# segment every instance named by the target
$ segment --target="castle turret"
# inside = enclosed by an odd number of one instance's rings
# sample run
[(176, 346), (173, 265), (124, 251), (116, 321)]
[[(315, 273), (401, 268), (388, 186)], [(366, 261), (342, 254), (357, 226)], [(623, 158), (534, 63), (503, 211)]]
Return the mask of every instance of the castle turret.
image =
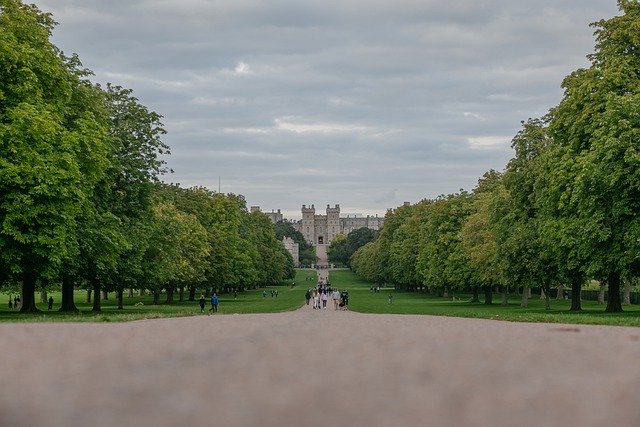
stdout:
[(333, 209), (328, 204), (326, 209), (327, 219), (327, 243), (331, 243), (336, 236), (342, 232), (341, 228), (340, 219), (340, 208), (337, 203)]
[(303, 235), (306, 241), (310, 244), (314, 244), (315, 240), (315, 207), (313, 204), (309, 207), (303, 204), (301, 209), (302, 215), (301, 227), (300, 231)]

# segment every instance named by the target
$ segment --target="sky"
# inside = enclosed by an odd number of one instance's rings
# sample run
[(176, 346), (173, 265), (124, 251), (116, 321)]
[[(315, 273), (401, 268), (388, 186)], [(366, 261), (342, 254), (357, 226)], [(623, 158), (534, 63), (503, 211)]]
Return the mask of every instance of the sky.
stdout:
[(614, 0), (291, 0), (39, 0), (34, 3), (42, 10), (51, 13), (59, 24), (51, 40), (67, 54), (77, 53), (98, 84), (109, 82), (130, 88), (142, 104), (162, 115), (172, 153), (166, 161), (175, 172), (162, 178), (186, 187), (203, 185), (213, 190), (244, 195), (249, 206), (258, 205), (265, 211), (281, 209), (287, 218), (300, 218), (301, 204), (314, 204), (319, 212), (328, 205), (340, 204), (342, 213), (384, 214), (388, 208), (473, 188), (483, 173), (491, 169), (503, 170), (513, 153), (509, 143), (526, 119), (542, 116), (562, 99), (562, 79), (575, 69), (589, 66), (586, 55), (593, 51), (594, 39), (590, 23), (619, 14)]

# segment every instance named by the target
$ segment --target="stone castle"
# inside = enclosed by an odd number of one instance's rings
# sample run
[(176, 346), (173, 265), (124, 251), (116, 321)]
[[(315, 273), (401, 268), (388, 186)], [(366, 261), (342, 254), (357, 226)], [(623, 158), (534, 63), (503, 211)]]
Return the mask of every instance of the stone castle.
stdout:
[(316, 214), (315, 204), (309, 206), (303, 205), (301, 210), (303, 219), (294, 224), (296, 228), (310, 245), (329, 245), (335, 237), (340, 234), (347, 235), (352, 231), (361, 228), (369, 228), (375, 230), (379, 230), (384, 222), (384, 218), (376, 216), (365, 216), (349, 215), (340, 217), (340, 206), (336, 204), (334, 207), (327, 205), (325, 215)]
[[(302, 219), (293, 223), (294, 228), (302, 234), (307, 242), (314, 246), (329, 245), (336, 236), (342, 234), (346, 236), (352, 231), (361, 228), (368, 228), (374, 230), (380, 230), (384, 221), (384, 217), (353, 215), (349, 214), (345, 216), (341, 216), (340, 211), (340, 206), (337, 204), (332, 207), (328, 204), (324, 215), (316, 213), (315, 205), (302, 205)], [(299, 253), (298, 244), (286, 236), (283, 240), (283, 244), (297, 262)], [(276, 211), (263, 212), (274, 224), (284, 219), (280, 209)], [(262, 212), (259, 206), (251, 206), (251, 212)]]
[[(340, 207), (337, 203), (334, 207), (327, 205), (325, 215), (316, 214), (315, 205), (302, 205), (302, 219), (293, 223), (295, 229), (301, 233), (309, 244), (314, 245), (329, 245), (336, 236), (340, 234), (347, 235), (352, 231), (361, 228), (368, 228), (374, 230), (380, 230), (384, 222), (384, 218), (377, 215), (371, 216), (351, 215), (341, 216), (340, 211)], [(274, 224), (284, 219), (280, 209), (276, 211), (266, 212), (261, 211), (260, 206), (251, 206), (251, 212), (261, 212), (265, 214)]]

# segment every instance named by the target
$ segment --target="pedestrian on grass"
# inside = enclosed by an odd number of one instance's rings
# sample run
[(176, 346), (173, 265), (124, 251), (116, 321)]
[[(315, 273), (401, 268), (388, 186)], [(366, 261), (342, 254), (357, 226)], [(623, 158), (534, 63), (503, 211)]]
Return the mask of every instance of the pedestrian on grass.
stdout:
[(262, 295), (264, 300), (265, 297), (266, 299), (267, 292), (266, 294), (266, 290), (263, 290)]
[(215, 314), (217, 311), (219, 301), (218, 297), (216, 293), (214, 293), (211, 297), (211, 308), (209, 311), (211, 312), (212, 310)]
[(238, 299), (237, 298), (237, 290), (234, 289), (234, 300)]
[(10, 295), (8, 303), (9, 309), (12, 309), (13, 307), (13, 302), (11, 297)]
[(199, 304), (201, 309), (201, 313), (204, 313), (204, 310), (206, 302), (205, 298), (203, 294), (202, 293), (199, 302)]
[(52, 296), (50, 296), (48, 300), (48, 310), (52, 310), (54, 301)]
[(390, 306), (393, 302), (393, 298), (392, 294), (389, 294), (388, 297), (388, 303)]

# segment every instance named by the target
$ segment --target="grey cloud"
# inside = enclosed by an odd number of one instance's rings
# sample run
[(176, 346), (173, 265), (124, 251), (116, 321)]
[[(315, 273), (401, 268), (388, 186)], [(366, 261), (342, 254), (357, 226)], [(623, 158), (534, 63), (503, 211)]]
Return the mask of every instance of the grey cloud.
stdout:
[(310, 0), (302, 2), (293, 0), (148, 0), (144, 1), (42, 0), (35, 2), (61, 23), (54, 33), (54, 42), (66, 52), (78, 52), (85, 65), (96, 72), (96, 80), (129, 86), (145, 105), (162, 114), (169, 133), (165, 139), (173, 148), (168, 164), (177, 172), (165, 179), (187, 185), (204, 185), (216, 188), (221, 175), (224, 191), (244, 194), (249, 203), (296, 212), (302, 203), (340, 203), (345, 211), (359, 210), (383, 214), (388, 207), (475, 186), (477, 180), (488, 168), (502, 169), (512, 154), (508, 142), (492, 144), (500, 138), (510, 139), (518, 130), (521, 120), (542, 115), (561, 98), (560, 80), (574, 69), (588, 65), (584, 56), (592, 50), (594, 41), (587, 23), (616, 14), (615, 1), (587, 0), (553, 1), (463, 0), (452, 2), (433, 0)]

